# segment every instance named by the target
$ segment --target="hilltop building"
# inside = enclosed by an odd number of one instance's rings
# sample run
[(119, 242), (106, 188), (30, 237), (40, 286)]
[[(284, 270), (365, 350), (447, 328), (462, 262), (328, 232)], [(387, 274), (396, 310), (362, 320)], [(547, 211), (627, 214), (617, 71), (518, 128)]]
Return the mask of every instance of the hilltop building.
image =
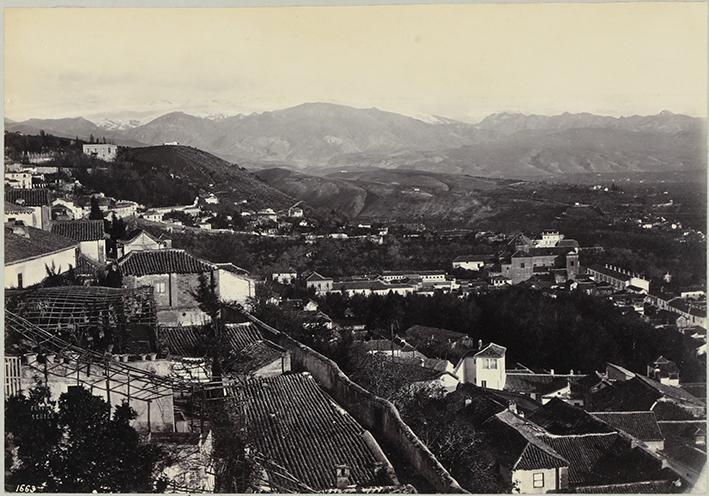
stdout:
[(312, 272), (306, 279), (306, 287), (308, 290), (313, 289), (316, 294), (324, 294), (332, 291), (333, 287), (334, 280), (331, 278), (325, 277), (317, 272)]
[(111, 144), (83, 144), (83, 153), (91, 157), (99, 159), (108, 162), (116, 161), (118, 149), (117, 145)]

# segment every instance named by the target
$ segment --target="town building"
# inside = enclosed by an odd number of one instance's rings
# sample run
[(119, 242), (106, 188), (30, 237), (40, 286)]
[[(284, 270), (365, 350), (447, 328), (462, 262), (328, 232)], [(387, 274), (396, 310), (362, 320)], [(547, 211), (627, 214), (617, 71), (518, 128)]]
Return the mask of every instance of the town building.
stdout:
[(34, 209), (21, 205), (10, 203), (6, 201), (4, 204), (5, 223), (13, 223), (20, 222), (26, 226), (40, 228), (41, 223), (41, 219), (38, 219)]
[(457, 364), (454, 371), (456, 375), (462, 383), (469, 383), (474, 384), (479, 387), (501, 390), (505, 389), (505, 382), (506, 378), (505, 367), (505, 358), (506, 348), (494, 343), (490, 343), (479, 351), (466, 354)]
[(48, 275), (48, 270), (63, 273), (76, 266), (79, 243), (73, 240), (42, 230), (16, 223), (7, 223), (5, 227), (5, 238), (4, 242), (5, 254), (4, 278), (5, 282), (5, 288), (25, 288), (42, 282)]
[(578, 248), (554, 246), (556, 247), (538, 247), (518, 249), (511, 256), (508, 263), (501, 263), (501, 276), (508, 277), (513, 285), (528, 280), (537, 274), (546, 274), (559, 275), (562, 280), (574, 280), (579, 273)]
[(379, 278), (384, 281), (388, 282), (406, 279), (420, 279), (423, 283), (440, 282), (445, 281), (447, 276), (446, 272), (442, 270), (431, 270), (409, 271), (383, 271)]
[(318, 273), (314, 272), (309, 275), (305, 278), (306, 284), (306, 288), (309, 290), (313, 289), (317, 295), (328, 293), (333, 290), (333, 286), (334, 280), (331, 278), (325, 277)]
[(271, 280), (277, 282), (277, 283), (286, 285), (294, 283), (297, 279), (298, 274), (295, 270), (291, 269), (290, 270), (273, 272), (271, 275)]
[(479, 271), (483, 269), (486, 264), (490, 263), (490, 255), (469, 255), (465, 256), (460, 256), (455, 258), (452, 262), (452, 269), (460, 269), (474, 271)]
[(256, 295), (256, 283), (254, 279), (250, 277), (248, 271), (233, 264), (229, 263), (213, 263), (216, 288), (220, 301), (228, 303), (241, 305), (247, 309), (251, 307), (251, 301)]
[(338, 282), (334, 282), (329, 292), (337, 292), (351, 297), (355, 295), (369, 296), (374, 295), (386, 295), (390, 293), (397, 294), (404, 296), (415, 293), (418, 288), (411, 284), (400, 284), (387, 282), (376, 279), (371, 280), (349, 281)]
[(17, 172), (11, 172), (5, 171), (4, 180), (5, 186), (8, 186), (12, 188), (27, 189), (32, 189), (33, 186), (32, 175), (30, 172), (23, 171)]
[(676, 363), (667, 359), (661, 355), (652, 364), (647, 367), (647, 376), (665, 385), (678, 386), (680, 385), (679, 369)]
[(48, 230), (51, 222), (51, 195), (49, 190), (45, 189), (9, 189), (5, 191), (5, 199), (8, 203), (31, 209), (33, 212), (33, 223), (28, 225), (42, 229)]
[(158, 319), (163, 325), (200, 325), (210, 320), (209, 316), (202, 310), (196, 296), (201, 284), (214, 288), (220, 300), (248, 306), (249, 300), (255, 296), (255, 282), (248, 276), (246, 271), (231, 264), (216, 264), (199, 259), (182, 250), (169, 248), (155, 250), (147, 249), (131, 251), (117, 262), (123, 278), (124, 287), (131, 288), (142, 286), (151, 286), (154, 290)]
[(104, 230), (104, 220), (79, 220), (77, 221), (61, 221), (53, 223), (51, 229), (52, 233), (79, 242), (81, 253), (91, 259), (98, 262), (104, 262), (106, 259), (106, 240), (107, 236)]
[(641, 292), (648, 293), (650, 290), (650, 282), (643, 277), (628, 270), (611, 265), (605, 264), (604, 266), (598, 265), (589, 266), (586, 270), (588, 275), (596, 282), (604, 282), (609, 284), (618, 291), (626, 290), (636, 288)]
[(82, 206), (76, 203), (75, 201), (63, 198), (56, 198), (51, 203), (53, 211), (55, 207), (62, 207), (71, 213), (71, 220), (76, 220), (81, 219), (88, 214), (88, 211)]
[(199, 325), (209, 320), (208, 315), (201, 310), (195, 294), (199, 290), (201, 278), (207, 285), (214, 282), (214, 266), (191, 255), (183, 250), (171, 249), (132, 251), (118, 261), (118, 265), (123, 278), (123, 287), (132, 288), (150, 285), (153, 289), (159, 323), (166, 325)]
[(95, 158), (108, 162), (116, 161), (118, 149), (117, 145), (111, 144), (83, 144), (83, 153), (93, 158)]
[(288, 208), (288, 217), (293, 218), (301, 218), (304, 216), (304, 212), (302, 208), (295, 206)]
[(171, 240), (160, 237), (157, 237), (144, 230), (140, 229), (132, 233), (131, 233), (129, 238), (125, 240), (118, 240), (117, 243), (118, 257), (119, 259), (133, 251), (148, 250), (156, 250), (170, 248), (172, 247)]

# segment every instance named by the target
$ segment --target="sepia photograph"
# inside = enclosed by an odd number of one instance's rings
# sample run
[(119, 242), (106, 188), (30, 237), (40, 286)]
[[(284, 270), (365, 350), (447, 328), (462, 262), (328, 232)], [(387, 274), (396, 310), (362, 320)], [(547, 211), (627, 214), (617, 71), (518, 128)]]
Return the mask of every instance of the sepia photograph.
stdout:
[(557, 2), (265, 1), (52, 2), (7, 1), (3, 7), (4, 279), (4, 492), (11, 493), (642, 494), (707, 493), (707, 115), (709, 100), (708, 4), (704, 1)]

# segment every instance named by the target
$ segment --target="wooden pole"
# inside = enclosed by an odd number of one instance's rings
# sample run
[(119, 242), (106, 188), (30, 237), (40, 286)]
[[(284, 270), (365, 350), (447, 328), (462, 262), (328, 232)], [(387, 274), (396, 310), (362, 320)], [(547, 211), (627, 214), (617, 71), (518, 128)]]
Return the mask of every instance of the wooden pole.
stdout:
[(130, 393), (130, 384), (131, 376), (130, 369), (127, 373), (127, 403), (129, 407), (130, 405), (130, 398), (131, 400)]
[(147, 418), (148, 428), (148, 432), (151, 433), (151, 404), (152, 400), (148, 399), (147, 402), (148, 406), (147, 407)]

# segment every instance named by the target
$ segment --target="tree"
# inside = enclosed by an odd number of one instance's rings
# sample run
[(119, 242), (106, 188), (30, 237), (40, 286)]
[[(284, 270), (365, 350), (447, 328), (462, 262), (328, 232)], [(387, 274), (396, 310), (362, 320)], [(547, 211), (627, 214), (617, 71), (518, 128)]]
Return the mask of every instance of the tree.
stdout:
[(89, 220), (104, 220), (104, 215), (100, 208), (98, 203), (98, 199), (94, 196), (92, 196), (90, 202), (90, 209)]
[(115, 407), (112, 416), (110, 404), (83, 388), (72, 388), (55, 402), (49, 398), (47, 390), (37, 386), (29, 391), (29, 395), (12, 396), (5, 404), (6, 433), (13, 447), (14, 455), (7, 479), (8, 489), (13, 490), (20, 484), (30, 484), (49, 492), (81, 493), (100, 492), (150, 492), (153, 487), (152, 473), (156, 463), (162, 457), (162, 449), (141, 443), (138, 433), (129, 424), (137, 414), (124, 403)]

